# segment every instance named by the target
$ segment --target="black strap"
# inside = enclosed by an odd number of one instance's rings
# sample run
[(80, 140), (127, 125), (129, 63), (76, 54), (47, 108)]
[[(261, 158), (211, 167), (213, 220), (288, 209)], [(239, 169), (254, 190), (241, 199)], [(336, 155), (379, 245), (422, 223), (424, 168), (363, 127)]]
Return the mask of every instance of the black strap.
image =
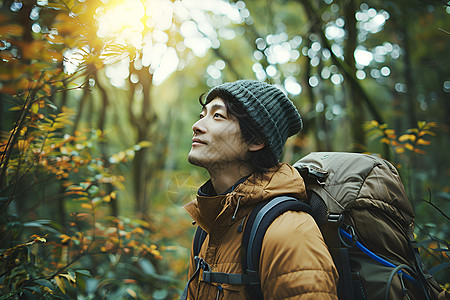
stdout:
[[(260, 203), (253, 209), (247, 221), (244, 231), (242, 243), (242, 248), (244, 252), (242, 258), (242, 265), (247, 274), (253, 273), (258, 274), (261, 249), (264, 236), (267, 229), (276, 218), (287, 211), (304, 211), (311, 214), (311, 209), (309, 205), (295, 198), (287, 196), (280, 196), (268, 201)], [(263, 295), (260, 285), (247, 285), (247, 290), (252, 300), (253, 299), (263, 299)]]
[(203, 271), (203, 280), (210, 283), (217, 283), (221, 284), (223, 283), (240, 285), (244, 284), (245, 285), (259, 285), (260, 283), (258, 274), (254, 273), (245, 274), (229, 273), (213, 272), (207, 271)]
[[(304, 211), (311, 214), (311, 209), (309, 205), (295, 198), (287, 196), (280, 196), (282, 197), (277, 197), (265, 203), (260, 208), (258, 207), (253, 210), (250, 216), (244, 231), (244, 238), (249, 234), (249, 235), (244, 248), (249, 250), (246, 254), (246, 269), (258, 271), (261, 250), (263, 238), (267, 229), (276, 218), (287, 211)], [(253, 213), (256, 217), (252, 217)]]
[(193, 245), (193, 253), (194, 257), (199, 255), (202, 245), (207, 235), (207, 233), (199, 226), (198, 225), (194, 236)]

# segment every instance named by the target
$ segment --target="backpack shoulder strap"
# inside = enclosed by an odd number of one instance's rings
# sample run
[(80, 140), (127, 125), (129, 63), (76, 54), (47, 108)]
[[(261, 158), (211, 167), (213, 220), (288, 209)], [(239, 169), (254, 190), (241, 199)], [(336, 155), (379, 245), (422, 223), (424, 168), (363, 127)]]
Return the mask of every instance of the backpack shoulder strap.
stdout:
[(206, 231), (205, 231), (199, 226), (198, 225), (194, 236), (193, 245), (193, 253), (194, 257), (199, 255), (202, 245), (207, 235)]
[[(264, 235), (271, 223), (279, 216), (287, 211), (304, 211), (310, 214), (312, 213), (311, 207), (307, 204), (295, 198), (288, 196), (280, 196), (265, 202), (259, 203), (252, 211), (248, 219), (244, 230), (242, 242), (242, 248), (244, 252), (242, 256), (242, 265), (244, 272), (251, 276), (258, 276), (260, 256)], [(252, 299), (263, 299), (263, 296), (260, 285), (247, 285), (247, 290)]]

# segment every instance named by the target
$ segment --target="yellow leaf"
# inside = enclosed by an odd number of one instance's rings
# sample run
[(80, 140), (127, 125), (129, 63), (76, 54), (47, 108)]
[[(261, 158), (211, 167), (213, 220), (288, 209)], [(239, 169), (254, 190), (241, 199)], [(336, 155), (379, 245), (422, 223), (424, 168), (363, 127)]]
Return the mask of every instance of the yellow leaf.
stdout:
[(152, 144), (150, 141), (142, 141), (137, 144), (138, 145), (142, 148), (150, 147)]
[(22, 107), (20, 106), (17, 106), (9, 108), (9, 111), (17, 111), (22, 109)]
[(435, 133), (431, 131), (427, 130), (423, 130), (422, 132), (421, 130), (421, 136), (427, 134), (433, 136), (435, 136)]
[(432, 143), (429, 141), (427, 141), (419, 138), (417, 141), (417, 144), (420, 145), (429, 145)]
[(374, 120), (370, 120), (372, 121), (368, 121), (365, 123), (367, 127), (372, 128), (377, 128), (379, 125), (378, 121)]
[(63, 281), (58, 277), (60, 276), (55, 276), (54, 279), (57, 285), (64, 294), (66, 293), (65, 288)]
[(382, 138), (380, 141), (381, 143), (390, 144), (390, 140), (386, 138)]
[(415, 150), (414, 148), (414, 152), (420, 154), (426, 154), (426, 152), (422, 150), (416, 148)]
[(111, 200), (111, 196), (109, 195), (107, 195), (103, 197), (103, 201), (108, 202), (112, 201)]
[(82, 202), (81, 207), (88, 209), (92, 209), (92, 205), (87, 203), (83, 203)]
[(63, 234), (59, 236), (61, 239), (62, 237), (62, 239), (61, 243), (65, 243), (71, 239), (71, 237), (65, 234)]
[(131, 233), (136, 233), (143, 234), (144, 232), (144, 230), (142, 228), (138, 227), (137, 227), (131, 231), (133, 232)]
[(47, 241), (45, 238), (41, 237), (36, 237), (34, 241), (37, 242), (38, 241), (44, 243), (48, 242)]
[(68, 274), (61, 274), (58, 276), (64, 277), (70, 282), (76, 282), (76, 280), (72, 275)]
[(129, 288), (126, 289), (126, 290), (128, 294), (134, 298), (137, 298), (137, 296), (136, 292)]
[(18, 148), (22, 151), (24, 151), (27, 147), (29, 145), (29, 141), (25, 140), (20, 140), (17, 142)]
[(415, 150), (414, 149), (414, 148), (411, 144), (407, 143), (404, 145), (405, 148), (411, 151)]
[(404, 142), (410, 140), (414, 142), (416, 140), (416, 136), (411, 134), (405, 134), (401, 136), (400, 136), (398, 140), (401, 142)]
[(37, 113), (39, 110), (39, 105), (38, 103), (34, 103), (31, 107), (31, 111), (34, 113)]

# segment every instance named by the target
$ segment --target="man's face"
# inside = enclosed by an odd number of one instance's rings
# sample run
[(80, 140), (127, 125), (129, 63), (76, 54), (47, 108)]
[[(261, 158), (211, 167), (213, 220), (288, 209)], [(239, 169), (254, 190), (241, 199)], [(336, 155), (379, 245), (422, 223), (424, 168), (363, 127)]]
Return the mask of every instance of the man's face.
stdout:
[(212, 171), (216, 168), (225, 169), (231, 165), (237, 165), (242, 164), (244, 158), (249, 149), (249, 145), (245, 143), (242, 137), (240, 127), (238, 121), (235, 117), (228, 114), (224, 101), (217, 97), (210, 102), (203, 108), (199, 120), (192, 126), (194, 134), (192, 141), (192, 147), (188, 156), (188, 161), (192, 164), (206, 168), (208, 171)]

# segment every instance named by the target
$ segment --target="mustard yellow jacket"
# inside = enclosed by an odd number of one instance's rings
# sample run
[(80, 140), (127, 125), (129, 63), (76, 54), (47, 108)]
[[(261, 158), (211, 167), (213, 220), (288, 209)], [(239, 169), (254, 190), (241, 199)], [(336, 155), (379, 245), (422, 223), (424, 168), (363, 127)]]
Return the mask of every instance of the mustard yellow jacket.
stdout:
[[(269, 226), (263, 241), (259, 268), (260, 272), (261, 286), (265, 299), (337, 299), (337, 289), (338, 274), (319, 229), (311, 216), (307, 213), (288, 211), (280, 216)], [(197, 195), (197, 199), (187, 204), (184, 208), (198, 225), (208, 233), (199, 254), (210, 266), (212, 272), (243, 273), (241, 265), (241, 248), (242, 232), (238, 231), (238, 227), (244, 222), (256, 204), (280, 195), (289, 195), (299, 199), (307, 199), (303, 180), (296, 170), (287, 164), (280, 164), (276, 169), (258, 176), (252, 175), (228, 194), (209, 197)], [(202, 281), (202, 270), (199, 275), (189, 285), (188, 299), (249, 299), (244, 285), (234, 285), (222, 284), (220, 289), (214, 284)], [(196, 267), (191, 249), (189, 272), (189, 279), (194, 274)]]

